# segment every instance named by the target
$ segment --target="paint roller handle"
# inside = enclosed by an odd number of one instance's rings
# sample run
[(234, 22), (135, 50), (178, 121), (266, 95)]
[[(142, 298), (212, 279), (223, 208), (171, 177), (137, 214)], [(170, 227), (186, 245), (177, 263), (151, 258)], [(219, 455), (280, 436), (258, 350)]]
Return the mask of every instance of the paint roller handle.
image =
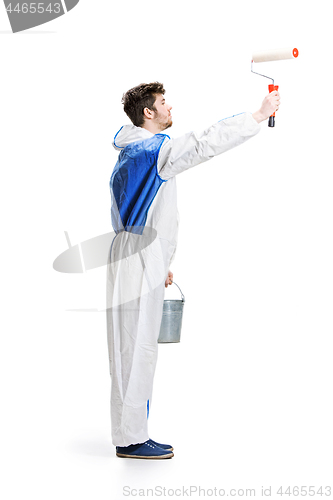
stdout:
[[(270, 116), (268, 122), (268, 126), (271, 127), (275, 127), (275, 112)], [(274, 91), (278, 91), (279, 87), (280, 86), (278, 86), (271, 84), (267, 86), (269, 87), (268, 88), (270, 93)]]
[[(259, 110), (252, 114), (253, 118), (259, 123), (266, 120), (270, 117), (271, 113), (273, 113), (277, 110), (279, 106), (280, 96), (278, 92), (276, 91), (272, 95), (273, 90), (265, 97)], [(278, 89), (277, 85), (275, 88)]]

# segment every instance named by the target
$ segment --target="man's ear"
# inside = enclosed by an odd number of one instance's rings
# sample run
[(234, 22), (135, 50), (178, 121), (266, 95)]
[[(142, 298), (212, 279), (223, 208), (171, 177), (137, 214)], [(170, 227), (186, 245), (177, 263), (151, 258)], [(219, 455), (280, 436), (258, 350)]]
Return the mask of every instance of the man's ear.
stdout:
[(153, 111), (146, 107), (145, 107), (143, 111), (144, 117), (148, 119), (152, 119), (153, 117)]

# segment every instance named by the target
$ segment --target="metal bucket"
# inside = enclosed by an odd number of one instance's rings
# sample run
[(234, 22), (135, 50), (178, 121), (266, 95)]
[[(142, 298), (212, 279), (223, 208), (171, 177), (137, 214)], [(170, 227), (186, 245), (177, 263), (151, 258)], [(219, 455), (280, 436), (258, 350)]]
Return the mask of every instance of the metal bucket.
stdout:
[(185, 297), (177, 284), (173, 282), (179, 289), (181, 294), (181, 300), (164, 300), (163, 309), (163, 313), (159, 336), (158, 343), (175, 343), (180, 342), (181, 331), (183, 312), (184, 305), (185, 301)]

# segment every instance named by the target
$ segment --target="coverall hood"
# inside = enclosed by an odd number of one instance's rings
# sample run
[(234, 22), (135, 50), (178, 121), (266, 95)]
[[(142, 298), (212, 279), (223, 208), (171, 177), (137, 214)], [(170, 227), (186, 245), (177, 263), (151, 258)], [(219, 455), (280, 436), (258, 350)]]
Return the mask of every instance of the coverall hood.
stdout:
[(137, 141), (146, 139), (152, 137), (154, 134), (143, 128), (136, 126), (132, 124), (129, 124), (122, 126), (116, 134), (113, 143), (113, 147), (118, 151), (130, 144)]

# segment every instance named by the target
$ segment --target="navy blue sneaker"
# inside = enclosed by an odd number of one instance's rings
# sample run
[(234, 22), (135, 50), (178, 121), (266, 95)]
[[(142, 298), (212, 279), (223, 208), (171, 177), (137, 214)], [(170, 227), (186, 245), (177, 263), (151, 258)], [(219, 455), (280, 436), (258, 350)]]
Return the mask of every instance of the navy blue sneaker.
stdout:
[(164, 459), (171, 458), (175, 455), (173, 453), (167, 450), (161, 448), (152, 443), (150, 439), (147, 442), (141, 443), (124, 447), (116, 446), (116, 454), (118, 457), (127, 458), (150, 459)]
[(151, 439), (149, 439), (149, 442), (154, 445), (159, 447), (160, 448), (161, 448), (168, 451), (173, 451), (174, 448), (171, 445), (158, 443)]

